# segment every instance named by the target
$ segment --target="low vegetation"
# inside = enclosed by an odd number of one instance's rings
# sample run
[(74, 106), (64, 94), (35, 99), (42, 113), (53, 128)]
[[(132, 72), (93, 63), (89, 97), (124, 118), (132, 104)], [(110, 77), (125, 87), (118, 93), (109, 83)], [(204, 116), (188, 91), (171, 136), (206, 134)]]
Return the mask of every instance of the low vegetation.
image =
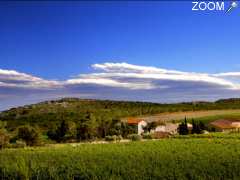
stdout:
[[(136, 134), (136, 127), (128, 125), (122, 118), (132, 116), (152, 115), (156, 113), (184, 111), (198, 111), (216, 109), (225, 109), (229, 112), (240, 107), (240, 100), (236, 99), (218, 101), (213, 103), (203, 102), (194, 103), (162, 104), (146, 103), (85, 100), (74, 99), (70, 98), (56, 101), (50, 101), (38, 104), (13, 109), (0, 113), (0, 179), (85, 179), (149, 179), (149, 176), (153, 179), (240, 179), (239, 165), (240, 167), (240, 134), (210, 133), (207, 124), (211, 121), (221, 118), (239, 119), (240, 114), (218, 114), (209, 116), (186, 119), (178, 119), (174, 121), (180, 123), (178, 129), (179, 135), (169, 135), (169, 133), (150, 133), (158, 124), (163, 126), (164, 122), (150, 122), (144, 128), (145, 132), (141, 135)], [(88, 144), (97, 139), (105, 142), (115, 142), (107, 144)], [(192, 124), (192, 129), (188, 128), (188, 123)], [(41, 147), (38, 145), (46, 145)]]
[(229, 135), (221, 134), (222, 138), (212, 137), (211, 139), (199, 137), (193, 138), (182, 136), (183, 138), (166, 139), (157, 141), (150, 141), (125, 143), (97, 144), (82, 144), (78, 146), (64, 145), (60, 147), (57, 146), (19, 149), (5, 149), (0, 152), (0, 174), (3, 179), (64, 179), (82, 179), (86, 180), (91, 179), (139, 179), (137, 180), (146, 179), (175, 179), (240, 179), (240, 173), (239, 169), (240, 165), (239, 157), (240, 155), (240, 140), (239, 135)]
[[(163, 113), (169, 113), (174, 114), (173, 112), (199, 111), (197, 114), (203, 113), (204, 116), (217, 115), (221, 115), (222, 112), (230, 115), (238, 112), (238, 117), (240, 117), (240, 103), (240, 99), (233, 99), (221, 100), (214, 102), (194, 102), (186, 103), (168, 104), (164, 104), (141, 102), (110, 101), (106, 100), (85, 100), (74, 98), (65, 98), (60, 100), (43, 102), (42, 103), (11, 109), (0, 113), (0, 121), (7, 121), (8, 123), (6, 128), (11, 131), (19, 127), (19, 126), (28, 124), (32, 126), (37, 126), (43, 130), (48, 130), (49, 128), (53, 128), (63, 120), (73, 122), (77, 124), (81, 122), (83, 123), (90, 118), (97, 126), (101, 125), (107, 128), (111, 123), (112, 121), (131, 116), (138, 116), (159, 114), (163, 114), (163, 117), (158, 117), (156, 118), (165, 120), (166, 116), (170, 118), (169, 120), (182, 119), (186, 116), (189, 118), (199, 118), (198, 116), (190, 114), (183, 113), (181, 117), (178, 113), (175, 118), (175, 116)], [(219, 111), (214, 111), (213, 114), (200, 112), (204, 110), (224, 110), (227, 112)]]
[[(236, 113), (234, 114), (232, 109), (236, 109), (240, 107), (240, 100), (238, 99), (220, 100), (213, 103), (207, 102), (184, 103), (174, 104), (162, 104), (138, 102), (106, 101), (92, 100), (84, 100), (73, 98), (66, 98), (60, 100), (43, 102), (38, 104), (15, 108), (0, 113), (0, 147), (6, 147), (10, 143), (14, 146), (21, 146), (22, 142), (28, 146), (32, 146), (51, 143), (56, 143), (94, 141), (98, 139), (105, 139), (109, 141), (111, 138), (118, 137), (133, 139), (128, 137), (138, 132), (135, 126), (129, 126), (125, 121), (121, 121), (127, 116), (140, 116), (146, 114), (150, 115), (156, 113), (161, 113), (165, 116), (168, 115), (170, 118), (173, 113), (175, 118), (175, 116), (177, 111), (186, 111), (185, 114), (196, 112), (203, 113), (203, 110), (220, 109), (224, 108), (229, 110), (220, 110), (227, 113), (227, 115), (222, 115), (219, 110), (217, 110), (215, 115), (194, 118), (195, 123), (187, 121), (193, 124), (193, 130), (190, 132), (186, 127), (186, 122), (181, 123), (179, 127), (179, 133), (183, 135), (191, 133), (201, 134), (204, 130), (210, 131), (206, 126), (210, 121), (225, 117), (232, 118), (240, 118), (240, 114)], [(159, 125), (165, 121), (159, 122), (149, 122), (144, 128), (145, 133), (148, 133), (158, 125)], [(150, 138), (168, 137), (168, 134), (156, 134)], [(180, 122), (183, 120), (172, 120), (175, 122)], [(144, 139), (151, 136), (144, 135)], [(210, 113), (204, 113), (207, 115)], [(167, 114), (163, 112), (168, 112)], [(163, 115), (158, 115), (159, 117)]]

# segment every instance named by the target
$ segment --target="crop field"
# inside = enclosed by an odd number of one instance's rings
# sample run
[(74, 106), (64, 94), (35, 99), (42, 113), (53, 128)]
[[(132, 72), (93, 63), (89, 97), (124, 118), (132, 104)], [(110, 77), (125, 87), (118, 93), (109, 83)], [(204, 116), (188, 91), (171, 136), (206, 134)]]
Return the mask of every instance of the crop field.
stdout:
[(227, 118), (236, 119), (240, 119), (240, 110), (238, 109), (235, 109), (231, 110), (213, 110), (195, 111), (177, 112), (171, 112), (163, 113), (155, 115), (147, 116), (139, 116), (138, 118), (142, 119), (146, 121), (176, 121), (183, 120), (186, 116), (186, 118), (190, 119), (194, 118), (195, 119), (210, 121), (211, 120), (215, 120), (221, 118)]
[(0, 151), (0, 179), (92, 179), (104, 179), (102, 180), (115, 179), (137, 180), (146, 179), (195, 179), (193, 180), (202, 179), (206, 180), (209, 179), (240, 179), (240, 136), (233, 134), (228, 135), (215, 133), (215, 135), (204, 138), (204, 135), (198, 137), (184, 136), (177, 138), (166, 139), (153, 141), (153, 140), (141, 142), (120, 143), (100, 144), (82, 144), (78, 146), (66, 145), (58, 147), (43, 147), (19, 149), (4, 149)]

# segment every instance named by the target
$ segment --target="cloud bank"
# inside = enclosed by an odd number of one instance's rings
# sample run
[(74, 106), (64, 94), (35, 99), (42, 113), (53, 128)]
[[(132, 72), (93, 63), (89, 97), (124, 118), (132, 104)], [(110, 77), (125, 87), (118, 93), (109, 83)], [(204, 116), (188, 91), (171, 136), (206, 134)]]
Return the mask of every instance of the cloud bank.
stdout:
[(162, 102), (170, 102), (193, 101), (205, 100), (210, 101), (222, 98), (239, 97), (240, 93), (240, 81), (238, 80), (240, 76), (240, 72), (229, 72), (214, 74), (190, 72), (185, 72), (181, 71), (164, 69), (155, 67), (133, 65), (126, 63), (104, 63), (102, 64), (93, 64), (92, 67), (95, 71), (94, 73), (85, 74), (81, 74), (65, 80), (64, 81), (50, 80), (45, 79), (13, 70), (6, 70), (0, 69), (0, 110), (6, 109), (10, 107), (37, 102), (44, 100), (66, 97), (94, 98), (99, 99), (128, 100), (139, 101)]

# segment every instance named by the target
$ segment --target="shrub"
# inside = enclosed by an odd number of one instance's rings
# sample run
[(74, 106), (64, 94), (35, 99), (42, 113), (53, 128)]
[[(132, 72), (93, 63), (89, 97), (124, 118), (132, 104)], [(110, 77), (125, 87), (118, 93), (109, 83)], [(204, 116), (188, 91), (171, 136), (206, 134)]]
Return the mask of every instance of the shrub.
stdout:
[[(67, 137), (72, 138), (73, 135), (74, 137), (74, 135), (70, 133), (69, 123), (64, 120), (55, 128), (57, 129), (50, 129), (47, 133), (48, 138), (55, 141), (60, 142), (66, 141)], [(72, 128), (71, 130), (73, 130)]]
[(26, 142), (21, 140), (17, 140), (13, 145), (12, 143), (10, 147), (15, 148), (22, 148), (26, 147)]
[(116, 135), (116, 140), (119, 141), (120, 141), (124, 138), (120, 135), (118, 135), (117, 137)]
[(30, 146), (38, 145), (40, 141), (39, 140), (39, 133), (35, 128), (28, 126), (23, 126), (19, 128), (18, 131), (18, 136), (17, 134), (18, 139), (20, 139), (26, 142), (27, 145)]
[(133, 141), (140, 141), (142, 139), (141, 135), (135, 134), (131, 134), (127, 136), (127, 138)]
[(107, 141), (121, 141), (123, 139), (121, 135), (117, 136), (118, 135), (114, 135), (112, 136), (106, 136), (105, 139)]
[(8, 145), (9, 141), (9, 137), (7, 133), (4, 129), (0, 129), (0, 149), (6, 147)]
[(116, 135), (112, 135), (114, 136), (106, 136), (105, 139), (107, 141), (116, 141)]
[(152, 135), (148, 133), (145, 133), (142, 135), (143, 139), (152, 139)]

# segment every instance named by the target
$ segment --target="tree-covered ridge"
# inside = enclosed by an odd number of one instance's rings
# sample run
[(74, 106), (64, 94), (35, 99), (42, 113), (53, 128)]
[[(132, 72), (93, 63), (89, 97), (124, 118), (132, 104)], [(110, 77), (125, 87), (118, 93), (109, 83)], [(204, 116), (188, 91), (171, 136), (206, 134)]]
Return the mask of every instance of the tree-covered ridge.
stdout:
[(115, 119), (119, 119), (125, 117), (132, 116), (149, 115), (161, 113), (166, 112), (189, 111), (209, 110), (222, 109), (240, 109), (240, 99), (229, 99), (221, 100), (214, 102), (193, 102), (185, 103), (167, 104), (163, 104), (144, 102), (111, 101), (109, 100), (95, 100), (72, 98), (63, 98), (63, 99), (51, 101), (48, 101), (40, 103), (11, 109), (0, 113), (0, 121), (8, 121), (8, 128), (14, 128), (20, 125), (28, 124), (32, 125), (36, 125), (47, 129), (58, 122), (63, 120), (68, 121), (78, 122), (80, 121), (90, 114), (97, 122), (109, 122)]

